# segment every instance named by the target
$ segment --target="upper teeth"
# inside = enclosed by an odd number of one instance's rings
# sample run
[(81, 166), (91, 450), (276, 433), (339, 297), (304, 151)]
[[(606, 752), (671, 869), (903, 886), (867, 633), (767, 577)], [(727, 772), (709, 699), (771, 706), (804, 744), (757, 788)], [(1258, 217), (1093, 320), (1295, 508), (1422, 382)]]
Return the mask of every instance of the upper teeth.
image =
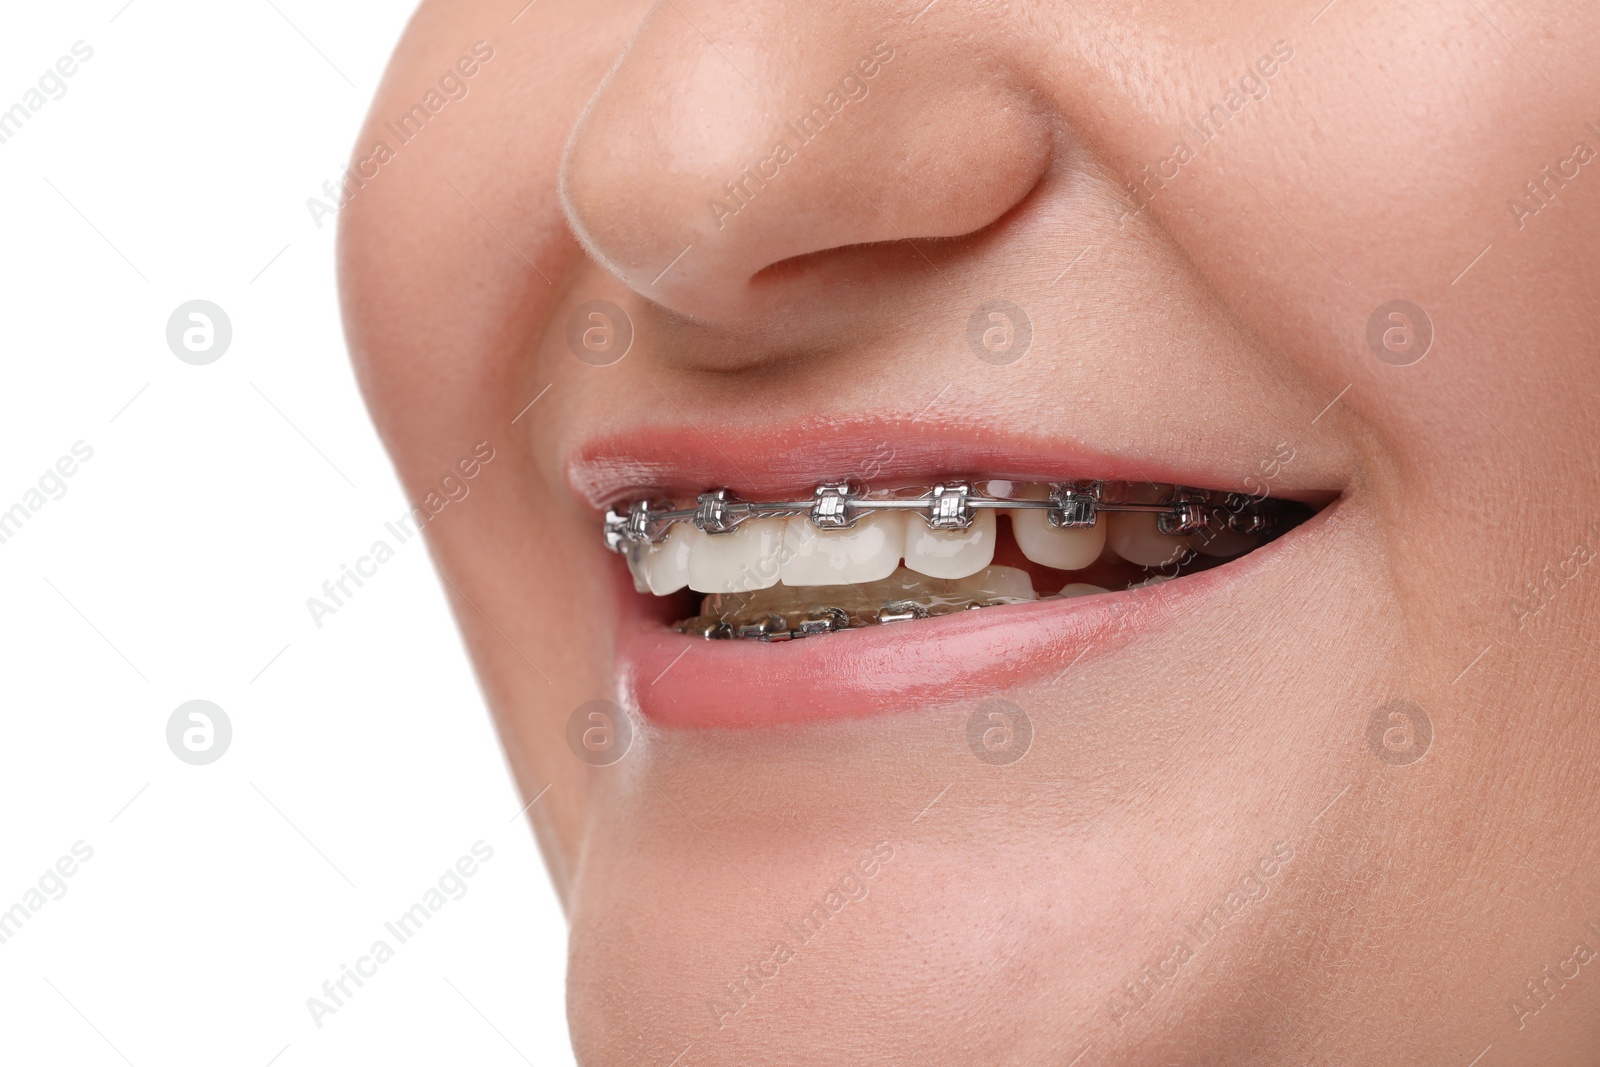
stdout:
[[(1096, 488), (1093, 507), (1073, 525), (1056, 525), (1052, 512), (1062, 497), (1058, 487), (1037, 484), (1016, 487), (1004, 500), (982, 496), (976, 508), (965, 485), (920, 498), (860, 497), (818, 489), (818, 506), (804, 509), (796, 504), (750, 505), (733, 501), (724, 491), (702, 494), (694, 511), (675, 512), (664, 505), (635, 505), (628, 515), (608, 515), (608, 539), (627, 555), (638, 587), (661, 596), (687, 587), (703, 593), (745, 593), (781, 584), (794, 587), (859, 585), (887, 578), (900, 566), (932, 578), (957, 579), (976, 574), (992, 564), (996, 540), (996, 510), (1007, 510), (1020, 552), (1035, 563), (1062, 570), (1082, 569), (1095, 561), (1108, 543), (1122, 558), (1148, 566), (1161, 565), (1189, 548), (1189, 536), (1157, 530), (1188, 497), (1176, 492), (1166, 504), (1140, 501), (1103, 504)], [(1100, 522), (1096, 510), (1116, 511)], [(883, 506), (892, 499), (914, 507)], [(787, 512), (780, 515), (761, 515), (762, 510)]]
[(777, 579), (789, 586), (842, 585), (880, 580), (892, 574), (905, 554), (906, 538), (906, 515), (891, 512), (877, 512), (862, 517), (849, 529), (819, 529), (806, 518), (798, 516), (780, 520), (760, 519), (747, 524), (774, 523), (782, 525), (781, 558), (775, 559)]
[[(1106, 540), (1106, 524), (1101, 524), (1068, 532), (1050, 525), (1045, 510), (1011, 510), (1012, 533), (1024, 555), (1034, 562), (1057, 569), (1074, 570), (1086, 567), (1100, 555)], [(1023, 495), (1040, 499), (1048, 498), (1042, 486), (1024, 487)], [(1081, 536), (1062, 537), (1063, 532), (1074, 533)]]

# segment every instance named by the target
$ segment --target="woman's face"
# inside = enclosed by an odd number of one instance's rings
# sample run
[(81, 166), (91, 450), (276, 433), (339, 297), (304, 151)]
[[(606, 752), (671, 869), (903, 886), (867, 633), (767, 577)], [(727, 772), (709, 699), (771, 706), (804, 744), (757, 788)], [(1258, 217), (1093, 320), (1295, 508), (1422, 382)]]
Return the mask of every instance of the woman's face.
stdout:
[[(1597, 605), (1596, 240), (1600, 233), (1600, 32), (1564, 5), (1312, 3), (858, 1), (425, 3), (401, 44), (357, 147), (342, 220), (342, 274), (351, 346), (375, 419), (418, 506), (571, 925), (570, 1020), (583, 1063), (1457, 1063), (1579, 1063), (1600, 1029), (1593, 628)], [(884, 489), (956, 481), (1161, 483), (1302, 502), (1317, 515), (1252, 552), (1167, 584), (772, 641), (703, 639), (668, 629), (699, 597), (639, 594), (601, 535), (607, 506), (727, 488), (746, 500), (793, 500), (842, 477)], [(744, 564), (730, 539), (704, 534), (681, 560), (704, 590)], [(1064, 574), (1041, 566), (1008, 517), (993, 534), (1035, 586)]]

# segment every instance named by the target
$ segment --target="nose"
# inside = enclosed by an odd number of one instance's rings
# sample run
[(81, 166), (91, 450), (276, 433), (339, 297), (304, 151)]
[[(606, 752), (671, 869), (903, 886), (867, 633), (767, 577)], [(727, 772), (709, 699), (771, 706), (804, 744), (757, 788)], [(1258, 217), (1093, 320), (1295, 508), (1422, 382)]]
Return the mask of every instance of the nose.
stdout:
[(1007, 64), (930, 33), (877, 5), (671, 0), (654, 8), (575, 126), (562, 164), (562, 197), (570, 224), (591, 255), (643, 296), (684, 316), (709, 321), (730, 321), (756, 314), (770, 290), (803, 273), (814, 279), (825, 258), (808, 260), (807, 272), (763, 272), (776, 264), (881, 242), (955, 237), (979, 231), (1021, 201), (1050, 164), (1053, 126)]

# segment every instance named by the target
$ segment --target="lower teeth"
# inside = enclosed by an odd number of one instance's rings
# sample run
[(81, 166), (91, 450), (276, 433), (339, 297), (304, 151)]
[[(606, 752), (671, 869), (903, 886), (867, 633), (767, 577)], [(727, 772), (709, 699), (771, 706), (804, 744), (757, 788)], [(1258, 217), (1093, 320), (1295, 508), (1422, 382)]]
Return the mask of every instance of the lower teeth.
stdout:
[(939, 616), (976, 608), (1029, 602), (1037, 599), (1027, 573), (1014, 567), (992, 566), (963, 579), (933, 579), (901, 567), (887, 579), (859, 585), (798, 588), (779, 585), (747, 594), (717, 594), (704, 598), (700, 615), (675, 625), (680, 632), (712, 639), (731, 638), (766, 640), (787, 640), (848, 629)]

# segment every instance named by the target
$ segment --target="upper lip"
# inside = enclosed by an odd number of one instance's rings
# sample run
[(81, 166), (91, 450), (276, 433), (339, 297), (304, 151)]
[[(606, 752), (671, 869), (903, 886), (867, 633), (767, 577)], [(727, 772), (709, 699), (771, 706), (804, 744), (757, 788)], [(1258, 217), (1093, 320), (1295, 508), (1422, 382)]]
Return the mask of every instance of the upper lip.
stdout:
[[(808, 496), (819, 483), (847, 478), (877, 486), (939, 478), (1006, 478), (1022, 481), (1061, 481), (1081, 479), (1180, 484), (1215, 490), (1253, 492), (1249, 468), (1176, 456), (1115, 454), (1074, 444), (1004, 433), (968, 420), (924, 421), (918, 417), (812, 418), (787, 427), (735, 425), (665, 425), (599, 438), (582, 445), (568, 460), (566, 472), (570, 489), (583, 504), (597, 511), (652, 491), (692, 492), (719, 487), (755, 500)], [(1333, 491), (1293, 479), (1288, 470), (1270, 495), (1323, 502)]]

